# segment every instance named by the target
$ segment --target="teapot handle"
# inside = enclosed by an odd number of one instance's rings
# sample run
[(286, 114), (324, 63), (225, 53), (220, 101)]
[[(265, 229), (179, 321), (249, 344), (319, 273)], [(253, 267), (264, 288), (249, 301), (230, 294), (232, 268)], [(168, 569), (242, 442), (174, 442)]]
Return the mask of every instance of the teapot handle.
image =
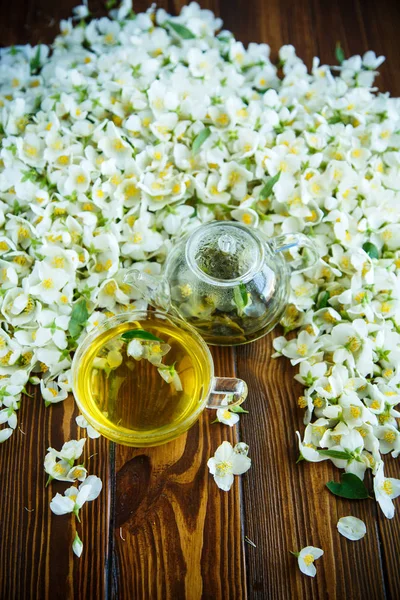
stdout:
[(313, 241), (303, 234), (299, 233), (282, 234), (274, 238), (270, 242), (273, 250), (275, 253), (282, 252), (295, 248), (304, 249), (302, 253), (296, 258), (287, 262), (292, 272), (302, 272), (316, 265), (319, 259), (319, 253)]
[(145, 273), (134, 268), (128, 269), (124, 278), (124, 282), (134, 286), (145, 300), (153, 307), (166, 311), (170, 310), (170, 290), (168, 282), (163, 276), (157, 276)]

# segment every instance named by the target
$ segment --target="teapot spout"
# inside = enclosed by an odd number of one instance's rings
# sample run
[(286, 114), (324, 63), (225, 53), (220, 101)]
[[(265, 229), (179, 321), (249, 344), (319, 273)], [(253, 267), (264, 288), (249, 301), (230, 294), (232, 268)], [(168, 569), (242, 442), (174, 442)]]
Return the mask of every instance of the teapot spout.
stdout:
[(167, 280), (163, 277), (144, 273), (134, 268), (128, 270), (124, 278), (124, 282), (128, 283), (138, 290), (144, 300), (146, 300), (148, 304), (156, 308), (166, 311), (170, 310), (170, 288)]

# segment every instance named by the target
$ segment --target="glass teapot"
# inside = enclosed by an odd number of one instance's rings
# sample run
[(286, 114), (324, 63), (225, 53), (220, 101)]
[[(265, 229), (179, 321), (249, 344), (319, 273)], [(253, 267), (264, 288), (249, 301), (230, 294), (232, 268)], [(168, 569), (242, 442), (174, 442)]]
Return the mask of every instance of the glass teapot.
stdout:
[(154, 276), (130, 268), (124, 280), (135, 286), (150, 305), (179, 316), (196, 328), (207, 343), (213, 345), (239, 345), (258, 339), (270, 331), (279, 322), (288, 301), (290, 275), (294, 272), (299, 272), (311, 267), (317, 262), (319, 255), (312, 241), (302, 234), (288, 234), (268, 239), (259, 231), (236, 222), (216, 221), (201, 226), (180, 241), (168, 256), (161, 276)]

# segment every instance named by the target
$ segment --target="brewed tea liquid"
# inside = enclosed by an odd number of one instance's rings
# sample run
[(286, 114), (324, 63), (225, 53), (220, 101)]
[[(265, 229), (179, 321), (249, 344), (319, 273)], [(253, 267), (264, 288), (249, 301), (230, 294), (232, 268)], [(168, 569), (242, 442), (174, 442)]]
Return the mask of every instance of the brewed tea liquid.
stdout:
[[(122, 430), (134, 431), (144, 435), (172, 425), (176, 426), (197, 410), (202, 401), (210, 380), (209, 364), (199, 352), (199, 345), (186, 331), (179, 329), (168, 321), (154, 318), (149, 320), (131, 323), (124, 323), (104, 333), (97, 338), (82, 357), (78, 381), (79, 394), (89, 414), (103, 425), (116, 426)], [(125, 332), (138, 328), (150, 332), (171, 347), (163, 358), (161, 365), (172, 366), (179, 377), (181, 386), (165, 381), (158, 371), (159, 365), (152, 364), (145, 357), (138, 360), (127, 354), (129, 341), (125, 341), (122, 336)], [(158, 349), (159, 344), (152, 342), (143, 344)]]

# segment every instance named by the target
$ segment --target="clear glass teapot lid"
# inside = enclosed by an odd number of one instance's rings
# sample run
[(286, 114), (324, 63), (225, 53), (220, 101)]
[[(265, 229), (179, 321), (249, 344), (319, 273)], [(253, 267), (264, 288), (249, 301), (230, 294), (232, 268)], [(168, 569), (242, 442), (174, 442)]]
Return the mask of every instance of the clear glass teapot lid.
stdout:
[(186, 247), (186, 259), (193, 272), (203, 280), (216, 285), (228, 286), (237, 284), (239, 282), (247, 282), (260, 270), (264, 259), (264, 249), (258, 237), (252, 230), (236, 222), (214, 222), (202, 226), (189, 237)]

